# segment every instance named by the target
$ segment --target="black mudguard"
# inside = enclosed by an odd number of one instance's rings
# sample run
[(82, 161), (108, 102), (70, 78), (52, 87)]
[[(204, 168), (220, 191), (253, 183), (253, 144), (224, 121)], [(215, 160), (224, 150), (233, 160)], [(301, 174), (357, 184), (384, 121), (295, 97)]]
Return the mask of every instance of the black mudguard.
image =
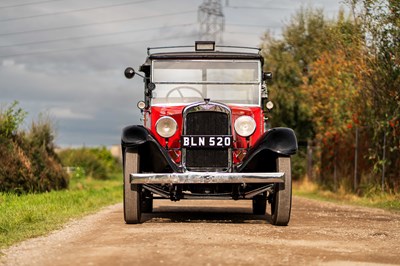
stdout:
[(181, 169), (172, 160), (168, 154), (165, 148), (161, 146), (152, 134), (148, 129), (142, 126), (136, 125), (132, 125), (124, 128), (122, 132), (121, 142), (123, 157), (125, 156), (125, 151), (128, 149), (137, 149), (140, 157), (140, 171), (143, 172), (168, 173), (177, 172), (181, 172)]
[(273, 128), (264, 133), (246, 155), (243, 162), (237, 170), (239, 172), (272, 172), (276, 170), (275, 161), (278, 156), (290, 156), (295, 154), (298, 149), (298, 145), (296, 136), (293, 130), (289, 128)]

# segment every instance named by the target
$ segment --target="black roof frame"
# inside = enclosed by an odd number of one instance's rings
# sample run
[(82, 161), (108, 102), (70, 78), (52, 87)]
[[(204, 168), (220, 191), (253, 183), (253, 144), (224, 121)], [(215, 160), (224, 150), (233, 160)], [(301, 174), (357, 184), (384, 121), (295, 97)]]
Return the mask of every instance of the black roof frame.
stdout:
[[(148, 47), (147, 50), (147, 54), (150, 55), (151, 55), (150, 51), (153, 50), (164, 50), (171, 49), (190, 48), (195, 48), (195, 46), (191, 45), (184, 45), (180, 46), (173, 46), (155, 47)], [(261, 48), (256, 47), (240, 46), (232, 46), (220, 45), (216, 45), (215, 48), (224, 48), (233, 49), (252, 50), (257, 50), (259, 54), (261, 52)], [(218, 52), (216, 51), (209, 51), (212, 52)]]

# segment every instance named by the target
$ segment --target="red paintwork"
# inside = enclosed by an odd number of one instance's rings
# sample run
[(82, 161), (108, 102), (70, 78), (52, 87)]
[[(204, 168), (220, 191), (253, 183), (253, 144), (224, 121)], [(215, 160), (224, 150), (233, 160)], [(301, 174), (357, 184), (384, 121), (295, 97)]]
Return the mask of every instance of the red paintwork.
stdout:
[[(257, 127), (253, 135), (249, 139), (249, 144), (251, 148), (260, 137), (264, 133), (263, 110), (259, 107), (232, 106), (227, 105), (231, 108), (232, 114), (232, 127), (233, 127), (234, 123), (238, 117), (245, 115), (253, 117), (256, 122)], [(246, 138), (240, 136), (235, 133), (234, 127), (232, 130), (234, 138), (234, 154), (233, 158), (234, 160), (234, 164), (240, 163), (246, 154), (246, 148), (249, 148), (247, 143)]]
[[(158, 119), (163, 116), (170, 116), (178, 123), (178, 129), (175, 135), (168, 140), (168, 148), (170, 149), (169, 153), (171, 157), (176, 163), (180, 163), (180, 139), (182, 131), (182, 112), (186, 105), (181, 105), (179, 106), (152, 106), (145, 115), (145, 125), (155, 136), (158, 142), (164, 147), (166, 147), (166, 140), (162, 137), (158, 135), (155, 129), (155, 125)], [(240, 163), (246, 153), (247, 143), (246, 139), (236, 134), (234, 127), (235, 120), (239, 117), (245, 115), (250, 116), (254, 118), (257, 126), (256, 130), (252, 136), (250, 136), (249, 143), (251, 147), (264, 132), (263, 112), (261, 108), (256, 106), (248, 107), (244, 106), (228, 105), (232, 112), (232, 129), (234, 141), (234, 164)]]

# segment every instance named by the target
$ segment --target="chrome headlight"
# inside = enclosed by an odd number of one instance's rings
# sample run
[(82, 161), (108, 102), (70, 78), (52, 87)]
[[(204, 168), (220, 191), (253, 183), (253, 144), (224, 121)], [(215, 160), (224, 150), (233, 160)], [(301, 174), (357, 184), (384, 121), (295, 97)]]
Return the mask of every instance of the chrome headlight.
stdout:
[(247, 137), (251, 136), (254, 132), (256, 128), (256, 123), (254, 119), (252, 117), (248, 116), (242, 116), (235, 120), (234, 127), (237, 134), (243, 137)]
[(168, 116), (164, 116), (157, 120), (155, 127), (156, 127), (156, 131), (161, 137), (168, 138), (172, 137), (176, 132), (177, 130), (177, 123), (173, 118)]

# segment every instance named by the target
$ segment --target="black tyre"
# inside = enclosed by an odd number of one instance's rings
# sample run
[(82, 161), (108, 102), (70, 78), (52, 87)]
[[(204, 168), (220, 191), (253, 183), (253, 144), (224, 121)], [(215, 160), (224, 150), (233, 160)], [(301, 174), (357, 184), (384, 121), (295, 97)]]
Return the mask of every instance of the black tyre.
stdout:
[(266, 211), (266, 202), (267, 204), (266, 197), (263, 195), (258, 195), (254, 197), (253, 196), (252, 202), (252, 206), (253, 214), (256, 215), (265, 215)]
[(129, 150), (125, 152), (124, 161), (124, 190), (123, 188), (124, 194), (124, 219), (127, 224), (133, 224), (140, 223), (141, 217), (141, 203), (142, 185), (132, 185), (130, 182), (130, 173), (139, 173), (139, 156), (137, 152)]
[(290, 157), (278, 157), (276, 162), (277, 166), (277, 172), (281, 172), (285, 173), (284, 183), (279, 183), (275, 184), (274, 191), (272, 196), (271, 209), (271, 223), (274, 225), (285, 226), (289, 223), (291, 211), (292, 197), (292, 190), (291, 167), (291, 161)]

